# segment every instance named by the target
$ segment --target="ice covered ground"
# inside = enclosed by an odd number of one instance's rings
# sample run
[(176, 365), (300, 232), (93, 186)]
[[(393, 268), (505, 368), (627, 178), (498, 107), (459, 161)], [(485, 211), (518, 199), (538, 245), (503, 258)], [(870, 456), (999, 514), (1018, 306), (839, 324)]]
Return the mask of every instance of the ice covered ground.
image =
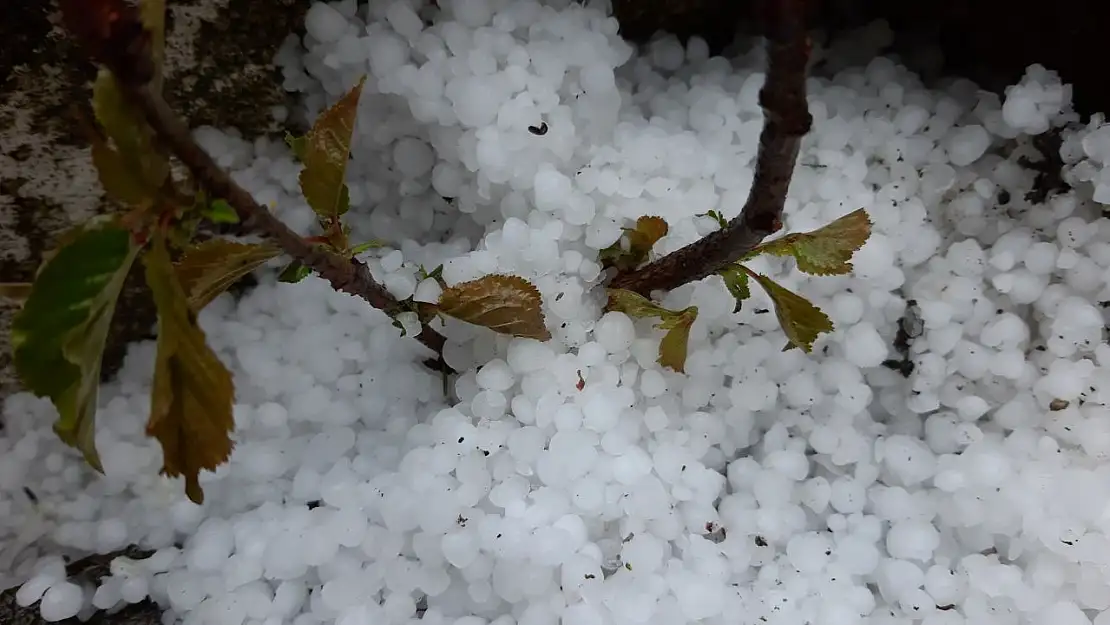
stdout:
[[(97, 479), (51, 434), (52, 407), (27, 395), (8, 399), (0, 448), (0, 545), (23, 604), (42, 598), (42, 615), (56, 619), (151, 596), (169, 609), (166, 619), (194, 625), (521, 624), (924, 625), (1110, 625), (1110, 348), (1103, 343), (1110, 231), (1097, 202), (1110, 200), (1110, 126), (1071, 126), (1060, 151), (1075, 189), (1040, 203), (1025, 199), (1034, 184), (1032, 136), (1073, 121), (1069, 88), (1036, 66), (1001, 99), (960, 80), (933, 91), (892, 59), (852, 67), (890, 42), (880, 25), (824, 50), (808, 89), (815, 127), (806, 141), (786, 208), (786, 229), (806, 231), (863, 206), (876, 226), (850, 277), (806, 278), (785, 261), (756, 261), (760, 268), (822, 305), (839, 327), (811, 355), (780, 351), (784, 338), (762, 293), (733, 315), (731, 298), (717, 278), (671, 292), (666, 304), (699, 307), (686, 376), (655, 365), (658, 332), (618, 314), (601, 315), (599, 251), (638, 215), (661, 215), (672, 227), (655, 252), (669, 252), (716, 227), (707, 210), (735, 216), (747, 195), (762, 115), (757, 102), (763, 64), (757, 44), (735, 58), (710, 58), (703, 42), (660, 39), (638, 52), (617, 38), (615, 20), (568, 1), (444, 0), (414, 12), (414, 1), (316, 4), (307, 17), (308, 37), (281, 52), (287, 88), (304, 93), (309, 118), (368, 73), (350, 176), (355, 234), (393, 245), (366, 258), (396, 296), (435, 299), (435, 282), (418, 283), (416, 271), (443, 263), (448, 283), (499, 271), (525, 276), (540, 286), (553, 341), (508, 340), (461, 324), (447, 326), (449, 364), (462, 371), (448, 398), (415, 340), (402, 338), (384, 315), (312, 278), (293, 286), (265, 282), (238, 303), (225, 296), (202, 313), (203, 326), (236, 376), (237, 447), (229, 465), (203, 479), (205, 506), (185, 501), (181, 485), (159, 478), (160, 450), (144, 433), (153, 345), (136, 345), (117, 381), (105, 387), (97, 440), (107, 475)], [(297, 166), (282, 144), (244, 142), (210, 129), (197, 134), (242, 183), (305, 233), (313, 217), (297, 193)], [(99, 590), (61, 581), (59, 549), (111, 551), (133, 542), (159, 550), (143, 563), (120, 561)], [(910, 335), (910, 377), (885, 366), (901, 324)]]

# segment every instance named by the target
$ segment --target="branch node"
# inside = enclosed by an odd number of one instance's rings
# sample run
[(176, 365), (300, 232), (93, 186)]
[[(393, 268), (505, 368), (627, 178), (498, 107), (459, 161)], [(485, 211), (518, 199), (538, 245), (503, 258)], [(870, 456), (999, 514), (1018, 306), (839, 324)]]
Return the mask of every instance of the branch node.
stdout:
[(769, 0), (766, 35), (768, 55), (767, 77), (759, 95), (759, 102), (764, 111), (764, 121), (751, 191), (741, 213), (722, 229), (638, 269), (617, 275), (609, 286), (633, 291), (645, 296), (656, 290), (667, 291), (687, 283), (702, 279), (737, 261), (770, 235), (782, 228), (782, 211), (803, 137), (811, 130), (812, 120), (806, 97), (806, 75), (811, 45), (805, 29), (804, 0)]

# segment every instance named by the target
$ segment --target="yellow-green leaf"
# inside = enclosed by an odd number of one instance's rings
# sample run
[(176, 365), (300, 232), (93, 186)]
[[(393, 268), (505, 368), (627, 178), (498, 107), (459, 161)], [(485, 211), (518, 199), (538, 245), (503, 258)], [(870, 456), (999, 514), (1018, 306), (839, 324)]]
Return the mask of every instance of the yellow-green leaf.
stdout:
[(115, 79), (110, 71), (102, 68), (98, 73), (93, 86), (92, 108), (96, 119), (124, 157), (130, 159), (140, 151), (142, 129), (137, 123), (133, 111), (126, 103)]
[(718, 272), (724, 280), (726, 287), (735, 300), (734, 313), (739, 312), (742, 306), (742, 302), (751, 296), (748, 274), (738, 266), (733, 265), (723, 269)]
[(657, 241), (665, 236), (669, 229), (667, 222), (660, 217), (654, 216), (643, 216), (638, 219), (634, 228), (627, 230), (630, 246), (630, 251), (646, 258)]
[(152, 194), (145, 186), (140, 174), (135, 170), (130, 168), (123, 156), (99, 137), (94, 137), (91, 147), (92, 160), (100, 182), (108, 196), (112, 199), (130, 207), (137, 206), (152, 199)]
[[(621, 239), (599, 253), (599, 257), (604, 267), (615, 267), (622, 271), (636, 268), (646, 260), (656, 242), (667, 234), (668, 226), (665, 220), (656, 216), (642, 216), (637, 221), (634, 228), (625, 228)], [(624, 245), (626, 240), (628, 245), (626, 250)]]
[(679, 373), (683, 373), (688, 351), (689, 333), (692, 325), (697, 318), (698, 310), (694, 305), (682, 311), (665, 316), (657, 326), (657, 328), (667, 331), (660, 342), (658, 363)]
[(194, 311), (199, 311), (239, 280), (281, 253), (280, 248), (267, 244), (249, 244), (220, 239), (213, 239), (188, 248), (175, 267), (177, 277), (187, 296), (189, 304)]
[(238, 214), (226, 200), (218, 199), (213, 201), (210, 205), (204, 206), (201, 210), (204, 217), (215, 224), (235, 224), (240, 222)]
[(285, 136), (285, 142), (296, 159), (303, 162), (306, 148), (306, 139), (304, 136), (298, 137), (287, 132)]
[(608, 298), (607, 310), (621, 312), (631, 317), (638, 318), (659, 317), (660, 321), (655, 327), (666, 331), (659, 345), (659, 363), (679, 372), (684, 371), (690, 327), (696, 319), (698, 312), (697, 307), (692, 306), (680, 311), (674, 311), (664, 308), (635, 292), (621, 289), (608, 289)]
[(832, 332), (833, 325), (829, 317), (809, 301), (775, 282), (767, 277), (744, 268), (761, 286), (767, 293), (772, 301), (778, 319), (791, 346), (797, 347), (808, 353), (812, 351), (813, 344), (821, 333)]
[(471, 281), (462, 283), (446, 288), (441, 295), (438, 304), (440, 313), (470, 323), (488, 328), (496, 332), (513, 336), (547, 340), (552, 338), (544, 320), (541, 295), (534, 285), (521, 277), (504, 275), (490, 275)]
[(150, 138), (150, 131), (140, 115), (125, 100), (113, 75), (106, 69), (100, 69), (93, 86), (93, 109), (97, 120), (113, 143), (127, 171), (147, 189), (160, 189), (169, 174), (168, 160), (154, 148)]
[(16, 370), (25, 388), (37, 395), (50, 398), (60, 415), (53, 428), (65, 443), (80, 450), (89, 464), (101, 472), (102, 467), (95, 445), (95, 421), (102, 356), (110, 324), (122, 287), (139, 249), (132, 241), (128, 231), (111, 221), (97, 220), (68, 234), (62, 247), (56, 250), (40, 269), (26, 302), (13, 321), (11, 335)]
[(385, 245), (382, 241), (372, 240), (353, 246), (349, 252), (350, 256), (356, 256), (365, 252), (371, 249), (375, 249), (383, 247)]
[(163, 450), (163, 474), (171, 477), (184, 476), (188, 498), (198, 504), (203, 503), (203, 493), (199, 483), (199, 471), (215, 469), (229, 458), (233, 445), (230, 434), (234, 426), (233, 415), (234, 389), (231, 374), (208, 345), (184, 290), (178, 280), (164, 243), (157, 238), (144, 258), (147, 282), (151, 289), (158, 313), (158, 340), (147, 434), (158, 439)]
[(0, 283), (0, 297), (23, 304), (27, 300), (33, 287), (32, 283)]
[(621, 312), (631, 317), (637, 318), (658, 317), (664, 317), (675, 313), (656, 304), (638, 293), (628, 290), (610, 288), (608, 292), (607, 310)]
[(329, 219), (343, 215), (349, 209), (349, 194), (345, 181), (345, 171), (349, 159), (351, 139), (357, 114), (359, 101), (365, 80), (364, 76), (349, 92), (334, 105), (322, 113), (304, 140), (302, 161), (304, 165), (299, 178), (300, 185), (306, 201), (318, 216)]
[(313, 272), (310, 268), (304, 265), (299, 261), (293, 260), (282, 269), (278, 276), (278, 281), (280, 282), (293, 284), (301, 281), (308, 277)]
[(763, 254), (770, 254), (778, 256), (793, 256), (796, 260), (799, 270), (814, 275), (839, 275), (849, 273), (852, 269), (851, 257), (865, 244), (871, 233), (871, 223), (865, 210), (859, 209), (840, 218), (823, 227), (810, 232), (790, 234), (775, 240), (761, 244), (744, 258), (750, 258)]

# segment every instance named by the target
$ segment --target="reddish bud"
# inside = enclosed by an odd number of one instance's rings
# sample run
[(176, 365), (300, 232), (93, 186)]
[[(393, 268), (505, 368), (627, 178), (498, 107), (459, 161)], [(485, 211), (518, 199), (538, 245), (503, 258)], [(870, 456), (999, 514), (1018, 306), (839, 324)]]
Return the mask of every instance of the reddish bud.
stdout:
[(144, 27), (137, 7), (123, 0), (59, 0), (64, 25), (93, 60), (108, 67), (121, 83), (135, 87), (149, 82), (153, 77), (155, 69), (151, 53), (151, 37)]

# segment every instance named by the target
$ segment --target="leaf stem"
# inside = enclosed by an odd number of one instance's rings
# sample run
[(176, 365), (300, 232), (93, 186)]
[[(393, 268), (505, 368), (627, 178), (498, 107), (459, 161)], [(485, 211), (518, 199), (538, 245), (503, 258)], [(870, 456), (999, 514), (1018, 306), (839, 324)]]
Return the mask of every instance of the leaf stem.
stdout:
[(655, 290), (668, 291), (684, 284), (702, 279), (737, 261), (767, 237), (780, 229), (783, 207), (803, 137), (809, 132), (813, 122), (807, 105), (805, 84), (810, 47), (805, 27), (805, 0), (764, 0), (769, 3), (765, 29), (769, 66), (759, 98), (764, 114), (764, 121), (751, 191), (741, 213), (720, 230), (635, 270), (618, 274), (610, 283), (611, 288), (630, 290), (646, 296)]
[[(245, 230), (258, 232), (271, 239), (285, 252), (329, 281), (334, 289), (359, 297), (392, 317), (406, 309), (403, 305), (372, 277), (367, 265), (354, 258), (348, 259), (314, 245), (291, 229), (232, 179), (193, 139), (188, 127), (170, 108), (161, 95), (145, 84), (125, 87), (125, 95), (142, 114), (155, 133), (190, 171), (199, 184), (212, 196), (225, 199), (238, 215)], [(446, 339), (426, 324), (416, 339), (440, 356)]]

